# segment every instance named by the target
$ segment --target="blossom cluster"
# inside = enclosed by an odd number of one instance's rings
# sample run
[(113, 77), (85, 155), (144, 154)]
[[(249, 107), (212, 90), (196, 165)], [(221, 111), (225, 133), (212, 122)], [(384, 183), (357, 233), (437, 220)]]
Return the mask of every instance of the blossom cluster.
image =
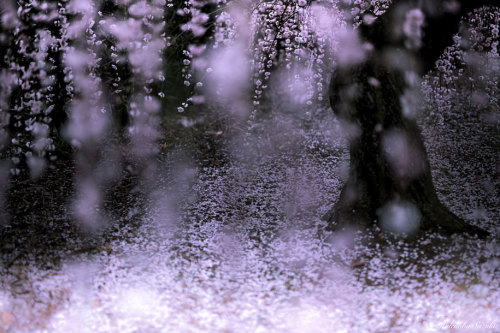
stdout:
[[(164, 81), (169, 77), (163, 51), (170, 47), (177, 47), (184, 34), (190, 42), (182, 44), (178, 57), (182, 58), (182, 78), (185, 86), (195, 93), (176, 107), (180, 113), (191, 105), (205, 101), (207, 92), (228, 98), (238, 94), (248, 102), (254, 116), (263, 103), (275, 99), (288, 100), (293, 104), (309, 106), (326, 99), (326, 82), (333, 67), (335, 48), (346, 27), (346, 13), (336, 0), (329, 0), (318, 4), (303, 0), (272, 0), (247, 3), (223, 0), (117, 0), (101, 2), (93, 0), (2, 1), (1, 33), (2, 57), (0, 104), (0, 153), (10, 159), (10, 172), (15, 175), (28, 168), (35, 177), (42, 173), (48, 161), (56, 159), (55, 146), (65, 140), (75, 148), (92, 147), (116, 127), (124, 126), (135, 145), (133, 149), (138, 155), (145, 151), (154, 152), (154, 139), (158, 137), (156, 125), (164, 97), (177, 93)], [(339, 2), (349, 5), (354, 15), (380, 15), (388, 5), (388, 0), (358, 0)], [(231, 62), (240, 68), (231, 68)]]
[(71, 85), (62, 80), (61, 65), (63, 51), (67, 44), (65, 25), (67, 21), (64, 4), (51, 2), (21, 1), (16, 8), (13, 2), (2, 3), (2, 31), (0, 38), (4, 48), (1, 72), (0, 115), (0, 151), (11, 157), (11, 174), (18, 175), (25, 164), (30, 167), (32, 174), (39, 175), (46, 165), (46, 159), (55, 160), (53, 131), (59, 125), (56, 118), (63, 118), (61, 106), (70, 95)]

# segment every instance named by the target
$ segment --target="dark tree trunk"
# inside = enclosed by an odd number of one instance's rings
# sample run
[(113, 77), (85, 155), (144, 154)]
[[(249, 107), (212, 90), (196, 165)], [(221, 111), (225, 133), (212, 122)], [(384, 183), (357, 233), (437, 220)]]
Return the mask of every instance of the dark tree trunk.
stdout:
[[(450, 2), (433, 0), (425, 1), (402, 0), (394, 2), (390, 9), (370, 25), (364, 23), (359, 29), (363, 41), (371, 44), (373, 48), (362, 63), (337, 68), (330, 85), (330, 102), (335, 113), (354, 130), (350, 140), (350, 169), (349, 178), (342, 191), (338, 202), (325, 217), (330, 223), (331, 230), (347, 226), (367, 226), (377, 223), (384, 229), (412, 234), (420, 230), (436, 229), (445, 233), (466, 232), (484, 237), (488, 235), (486, 231), (468, 224), (454, 214), (440, 202), (433, 185), (429, 163), (420, 130), (415, 121), (403, 109), (402, 97), (412, 89), (411, 76), (418, 78), (433, 67), (435, 62), (444, 49), (452, 43), (452, 37), (458, 30), (461, 17), (473, 8), (492, 3), (492, 1), (459, 1), (460, 7), (447, 6)], [(384, 220), (394, 207), (400, 207), (402, 212), (397, 219), (409, 220), (394, 223), (411, 223), (401, 228), (384, 225)], [(411, 29), (411, 13), (417, 22), (421, 12), (426, 19), (422, 29)], [(417, 8), (421, 11), (411, 11)]]

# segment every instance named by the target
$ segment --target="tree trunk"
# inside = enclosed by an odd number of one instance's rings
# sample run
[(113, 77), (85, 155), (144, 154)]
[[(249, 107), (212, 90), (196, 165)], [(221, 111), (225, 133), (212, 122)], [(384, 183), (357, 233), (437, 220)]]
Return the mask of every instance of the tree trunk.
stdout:
[[(433, 185), (429, 163), (420, 130), (415, 121), (407, 112), (404, 98), (418, 87), (418, 78), (431, 69), (438, 57), (451, 42), (453, 34), (457, 32), (461, 16), (475, 7), (479, 7), (489, 1), (461, 1), (460, 7), (446, 8), (447, 1), (419, 1), (403, 0), (394, 3), (389, 10), (370, 25), (362, 24), (359, 29), (363, 42), (370, 43), (373, 47), (362, 63), (337, 68), (330, 85), (330, 102), (333, 110), (341, 120), (347, 123), (352, 130), (350, 141), (350, 167), (349, 178), (341, 192), (339, 200), (330, 212), (325, 215), (332, 230), (347, 226), (369, 226), (376, 223), (386, 230), (397, 233), (414, 234), (421, 230), (436, 229), (445, 233), (466, 232), (484, 237), (488, 235), (487, 231), (468, 224), (454, 214), (440, 202)], [(425, 16), (425, 25), (419, 26), (418, 19)]]

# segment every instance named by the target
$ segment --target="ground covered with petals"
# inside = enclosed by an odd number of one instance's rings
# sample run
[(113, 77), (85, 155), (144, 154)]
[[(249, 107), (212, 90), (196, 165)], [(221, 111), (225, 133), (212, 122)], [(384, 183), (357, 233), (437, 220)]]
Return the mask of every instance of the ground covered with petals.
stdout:
[[(363, 232), (327, 232), (320, 216), (328, 210), (339, 194), (348, 159), (345, 142), (339, 135), (336, 121), (327, 117), (290, 141), (294, 145), (275, 150), (276, 141), (262, 139), (252, 155), (250, 147), (242, 153), (243, 144), (228, 143), (226, 149), (231, 158), (219, 163), (195, 161), (181, 147), (166, 151), (161, 159), (157, 186), (144, 198), (138, 198), (132, 189), (126, 197), (117, 197), (108, 229), (97, 236), (84, 236), (73, 230), (63, 209), (47, 219), (67, 231), (56, 243), (65, 242), (63, 246), (53, 246), (50, 254), (42, 250), (15, 254), (21, 247), (12, 236), (3, 248), (0, 299), (0, 330), (9, 332), (372, 332), (497, 331), (500, 327), (500, 249), (495, 238), (498, 234), (499, 198), (495, 191), (495, 147), (485, 143), (474, 155), (456, 154), (457, 149), (468, 151), (478, 147), (454, 139), (464, 136), (457, 131), (445, 137), (433, 134), (432, 127), (426, 127), (426, 138), (433, 141), (430, 151), (438, 189), (443, 200), (459, 215), (493, 233), (492, 239), (479, 240), (466, 235), (443, 236), (430, 233), (411, 241), (405, 241), (381, 234), (377, 228)], [(118, 186), (134, 189), (133, 180)]]

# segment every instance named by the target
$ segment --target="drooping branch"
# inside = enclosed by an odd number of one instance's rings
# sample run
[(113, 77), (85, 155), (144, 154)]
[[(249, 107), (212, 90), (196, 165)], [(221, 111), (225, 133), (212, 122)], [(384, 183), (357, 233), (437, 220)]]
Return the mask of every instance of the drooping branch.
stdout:
[(406, 16), (409, 10), (417, 8), (423, 13), (424, 19), (424, 23), (422, 27), (422, 42), (415, 51), (420, 63), (419, 73), (424, 74), (433, 68), (436, 61), (448, 46), (452, 45), (453, 39), (453, 35), (459, 32), (462, 18), (468, 13), (478, 8), (485, 6), (500, 6), (500, 1), (494, 0), (396, 0), (391, 7), (371, 24), (364, 24), (360, 26), (360, 33), (364, 40), (372, 44), (376, 50), (381, 50), (389, 48), (405, 48), (405, 42), (404, 25), (406, 20)]

